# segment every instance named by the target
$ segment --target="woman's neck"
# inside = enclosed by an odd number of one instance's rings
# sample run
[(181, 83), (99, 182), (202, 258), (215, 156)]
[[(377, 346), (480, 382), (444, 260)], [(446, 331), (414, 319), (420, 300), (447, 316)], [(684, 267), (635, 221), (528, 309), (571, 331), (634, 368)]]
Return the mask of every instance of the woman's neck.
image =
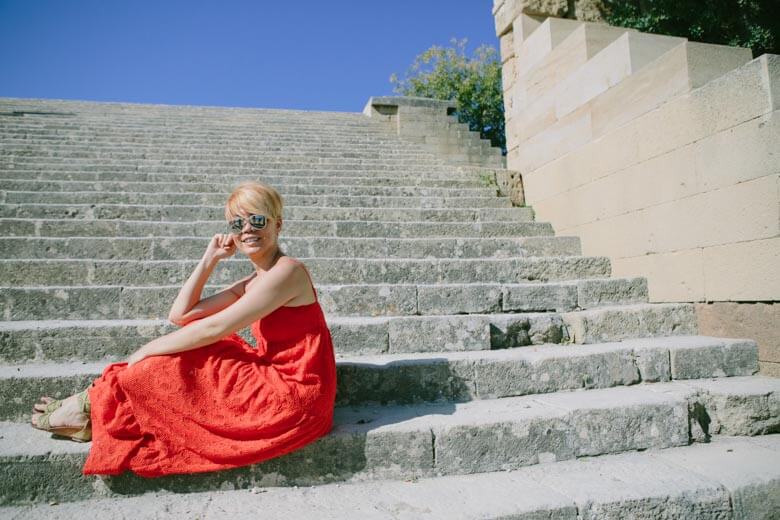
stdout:
[(269, 252), (260, 258), (254, 258), (250, 257), (250, 260), (253, 264), (258, 275), (263, 274), (269, 270), (283, 254), (279, 247), (277, 245), (274, 250)]

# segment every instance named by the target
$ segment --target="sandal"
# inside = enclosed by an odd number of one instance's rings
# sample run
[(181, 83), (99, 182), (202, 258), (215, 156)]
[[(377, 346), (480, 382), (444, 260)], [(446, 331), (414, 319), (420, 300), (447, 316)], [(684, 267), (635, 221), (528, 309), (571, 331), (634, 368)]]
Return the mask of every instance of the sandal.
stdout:
[[(92, 437), (91, 426), (91, 422), (90, 418), (82, 428), (67, 426), (51, 426), (49, 421), (52, 413), (62, 406), (62, 400), (56, 400), (47, 404), (45, 408), (45, 412), (40, 414), (37, 418), (37, 423), (31, 424), (34, 428), (49, 432), (58, 437), (63, 437), (78, 442), (90, 442)], [(77, 394), (80, 412), (89, 415), (91, 411), (91, 405), (88, 394), (88, 389)]]
[(37, 424), (33, 422), (32, 426), (37, 429), (49, 432), (58, 437), (66, 438), (78, 442), (88, 442), (92, 440), (91, 421), (89, 421), (81, 428), (66, 426), (51, 426), (49, 422), (50, 418), (52, 412), (46, 412), (37, 417)]
[(55, 399), (45, 396), (52, 400), (44, 406), (43, 410), (40, 410), (33, 408), (33, 412), (41, 412), (50, 413), (62, 406), (62, 400)]

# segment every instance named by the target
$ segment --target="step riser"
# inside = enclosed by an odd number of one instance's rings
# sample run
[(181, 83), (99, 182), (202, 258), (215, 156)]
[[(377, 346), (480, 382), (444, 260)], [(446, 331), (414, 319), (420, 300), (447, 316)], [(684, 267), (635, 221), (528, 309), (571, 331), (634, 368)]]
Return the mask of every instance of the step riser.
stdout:
[[(106, 204), (191, 205), (200, 204), (214, 206), (224, 204), (228, 194), (218, 193), (187, 193), (183, 194), (169, 193), (93, 193), (23, 192), (0, 191), (0, 203), (13, 204), (27, 203), (48, 204), (90, 204), (95, 203)], [(333, 195), (313, 196), (291, 195), (285, 198), (284, 203), (290, 206), (313, 207), (354, 207), (397, 208), (504, 208), (512, 207), (509, 199), (496, 197), (432, 198), (420, 197), (364, 197)]]
[[(561, 237), (514, 239), (449, 239), (441, 238), (426, 240), (399, 240), (380, 238), (349, 239), (324, 237), (297, 238), (281, 237), (278, 244), (286, 254), (294, 257), (400, 258), (469, 258), (543, 256), (572, 256), (580, 254), (579, 241), (574, 237)], [(199, 260), (205, 251), (209, 238), (91, 238), (42, 238), (20, 237), (16, 238), (0, 238), (0, 258), (33, 259), (116, 259), (139, 260)]]
[(221, 169), (246, 169), (250, 168), (254, 171), (286, 170), (292, 168), (306, 168), (333, 175), (334, 172), (359, 170), (384, 171), (411, 170), (419, 172), (442, 173), (457, 178), (461, 176), (456, 167), (444, 166), (435, 162), (416, 159), (395, 159), (383, 157), (362, 160), (358, 159), (278, 156), (273, 160), (242, 158), (216, 160), (170, 159), (159, 160), (136, 158), (138, 159), (52, 158), (30, 156), (9, 158), (0, 156), (0, 168), (10, 170), (29, 170), (44, 169), (49, 171), (68, 170), (95, 171), (119, 171), (164, 172), (172, 169), (181, 172), (196, 172), (201, 169), (204, 173)]
[[(352, 518), (355, 511), (378, 511), (378, 519), (398, 518), (397, 511), (424, 511), (429, 518), (494, 518), (571, 520), (603, 518), (624, 518), (629, 511), (633, 518), (744, 519), (775, 518), (780, 512), (780, 473), (771, 463), (778, 455), (777, 435), (756, 439), (744, 437), (718, 439), (713, 444), (698, 444), (663, 450), (602, 456), (593, 459), (566, 461), (504, 472), (439, 477), (408, 482), (379, 481), (329, 485), (303, 489), (277, 488), (265, 492), (221, 491), (184, 495), (172, 493), (151, 496), (113, 497), (53, 506), (46, 503), (4, 508), (0, 512), (10, 519), (47, 518), (55, 511), (59, 518), (108, 518), (159, 519), (162, 510), (165, 518), (176, 518), (191, 515), (193, 511), (218, 512), (223, 517), (241, 518), (247, 513), (269, 520), (285, 520), (289, 518)], [(721, 458), (724, 452), (739, 452), (742, 464), (736, 469), (729, 457)]]
[(240, 141), (251, 143), (270, 141), (282, 144), (292, 142), (297, 142), (304, 146), (315, 146), (321, 143), (337, 143), (341, 141), (349, 141), (357, 143), (381, 144), (398, 147), (399, 142), (384, 128), (367, 125), (308, 125), (275, 123), (277, 127), (268, 124), (260, 131), (256, 126), (249, 124), (218, 127), (212, 124), (200, 129), (190, 125), (181, 125), (177, 128), (168, 128), (155, 124), (123, 124), (119, 121), (113, 125), (103, 124), (99, 121), (91, 122), (86, 121), (81, 125), (10, 125), (5, 119), (0, 129), (3, 137), (14, 138), (21, 140), (49, 140), (58, 142), (62, 139), (68, 139), (89, 141), (90, 139), (107, 140), (120, 143), (135, 142), (151, 142), (167, 141), (173, 143), (235, 142)]
[[(549, 460), (561, 461), (581, 457), (690, 444), (689, 423), (697, 419), (690, 410), (699, 399), (656, 395), (649, 385), (632, 391), (633, 396), (608, 407), (596, 400), (615, 390), (595, 390), (580, 398), (578, 407), (565, 406), (558, 395), (510, 398), (515, 407), (527, 409), (521, 416), (511, 419), (502, 413), (479, 420), (447, 421), (447, 415), (453, 413), (452, 406), (431, 407), (431, 413), (443, 414), (443, 419), (425, 422), (414, 416), (415, 408), (396, 413), (389, 424), (378, 423), (360, 412), (337, 410), (337, 426), (331, 434), (294, 453), (260, 464), (217, 473), (145, 479), (128, 474), (106, 479), (85, 478), (80, 473), (87, 447), (55, 455), (7, 456), (0, 460), (0, 470), (4, 485), (3, 505), (47, 501), (74, 501), (96, 496), (125, 495), (156, 491), (189, 492), (222, 489), (243, 489), (261, 485), (310, 485), (354, 479), (411, 479), (436, 475), (451, 475), (515, 469)], [(703, 411), (714, 418), (731, 414), (750, 416), (752, 403), (728, 401), (726, 408), (708, 408)], [(639, 402), (639, 396), (648, 397), (648, 402)], [(405, 426), (391, 424), (406, 420)]]
[[(552, 237), (553, 231), (551, 223), (535, 222), (470, 222), (457, 223), (413, 222), (309, 221), (285, 219), (282, 233), (282, 237), (320, 237), (325, 236), (351, 238), (413, 238), (436, 237), (469, 238), (509, 237)], [(209, 238), (218, 233), (224, 233), (225, 226), (223, 219), (207, 221), (173, 222), (97, 220), (91, 219), (67, 220), (44, 220), (0, 219), (0, 235), (11, 237), (168, 237), (197, 236)]]
[(427, 170), (413, 170), (406, 168), (393, 167), (382, 169), (361, 167), (348, 170), (335, 170), (329, 171), (316, 167), (278, 168), (280, 169), (219, 167), (209, 168), (180, 168), (174, 167), (132, 168), (107, 166), (83, 168), (66, 167), (60, 169), (43, 166), (28, 169), (0, 167), (0, 176), (11, 179), (56, 181), (71, 180), (79, 181), (186, 182), (213, 183), (238, 183), (248, 180), (260, 181), (283, 190), (283, 186), (291, 184), (303, 184), (369, 186), (390, 186), (403, 187), (414, 186), (452, 188), (494, 188), (493, 176), (483, 178), (470, 175), (454, 175)]
[(291, 121), (286, 118), (270, 120), (247, 120), (221, 121), (208, 118), (203, 119), (183, 117), (175, 120), (155, 118), (135, 119), (122, 114), (122, 118), (81, 118), (72, 122), (60, 121), (18, 121), (2, 118), (3, 133), (27, 136), (43, 136), (128, 137), (167, 137), (173, 139), (194, 137), (219, 139), (245, 137), (253, 140), (290, 138), (299, 140), (304, 143), (330, 142), (340, 137), (358, 141), (395, 142), (383, 127), (375, 125), (369, 120), (337, 121)]
[[(567, 343), (571, 341), (570, 331), (564, 319), (566, 315), (547, 312), (497, 315), (459, 315), (391, 317), (363, 319), (327, 317), (335, 348), (339, 355), (373, 355), (389, 353), (483, 351), (546, 344)], [(0, 361), (14, 363), (36, 360), (46, 361), (103, 360), (117, 361), (123, 359), (141, 345), (179, 328), (167, 322), (151, 320), (138, 325), (68, 326), (40, 329), (26, 327), (20, 324), (1, 332)], [(657, 311), (647, 307), (645, 315), (656, 320), (653, 325), (634, 329), (635, 337), (672, 336), (696, 334), (696, 328), (691, 316), (681, 311), (677, 305), (667, 310), (666, 322), (657, 321)], [(625, 328), (616, 328), (611, 331), (612, 341), (625, 341)], [(254, 340), (248, 327), (238, 333), (252, 345)], [(703, 358), (698, 360), (702, 367), (707, 367), (707, 360)], [(628, 318), (637, 311), (627, 311)]]
[[(539, 258), (439, 260), (331, 259), (303, 258), (316, 284), (392, 284), (401, 283), (424, 284), (449, 283), (516, 283), (546, 281), (560, 281), (587, 278), (604, 278), (610, 275), (609, 259), (602, 257), (551, 257)], [(164, 286), (184, 283), (198, 264), (194, 261), (134, 261), (38, 260), (1, 260), (0, 265), (0, 278), (5, 286), (36, 287), (58, 285)], [(229, 284), (252, 273), (252, 266), (248, 261), (228, 260), (220, 263), (211, 275), (212, 284)]]
[[(621, 308), (595, 309), (569, 313), (563, 315), (572, 342), (588, 344), (604, 341), (616, 341), (644, 336), (669, 335), (680, 334), (678, 327), (687, 330), (681, 334), (697, 334), (695, 308), (690, 305), (657, 304), (649, 307), (637, 306)], [(592, 297), (592, 307), (598, 307), (598, 296)], [(655, 334), (645, 334), (641, 331), (655, 331)]]
[[(605, 305), (623, 305), (647, 302), (647, 288), (645, 279), (639, 278), (630, 280), (611, 279), (567, 283), (522, 285), (479, 284), (449, 285), (379, 285), (318, 286), (318, 298), (324, 312), (331, 316), (380, 316), (472, 314), (485, 314), (507, 312), (563, 312)], [(20, 289), (2, 289), (0, 300), (10, 305), (5, 314), (16, 320), (47, 319), (46, 312), (59, 306), (46, 303), (52, 299), (52, 291), (57, 302), (70, 302), (69, 319), (106, 319), (113, 314), (117, 319), (156, 318), (166, 316), (180, 288), (180, 286), (146, 288), (123, 288), (115, 300), (118, 289), (110, 287), (96, 288)], [(203, 296), (212, 294), (223, 287), (207, 287)], [(28, 300), (26, 304), (20, 305), (22, 299)], [(16, 297), (18, 304), (11, 306)]]
[[(421, 404), (428, 402), (459, 402), (552, 393), (570, 390), (597, 389), (689, 379), (689, 373), (704, 378), (754, 375), (758, 370), (758, 352), (755, 342), (731, 342), (694, 349), (671, 349), (672, 353), (683, 353), (672, 358), (668, 348), (633, 348), (612, 344), (573, 356), (581, 347), (543, 347), (539, 349), (518, 349), (479, 359), (446, 359), (408, 360), (399, 363), (379, 364), (350, 361), (337, 363), (338, 390), (336, 400), (337, 406)], [(30, 421), (31, 406), (42, 394), (62, 399), (87, 387), (102, 373), (102, 366), (93, 371), (82, 371), (77, 375), (44, 376), (22, 373), (14, 377), (0, 376), (0, 420), (22, 422)], [(711, 360), (702, 367), (700, 360)]]
[(251, 180), (260, 181), (271, 185), (277, 189), (284, 190), (284, 186), (305, 183), (327, 186), (378, 187), (409, 187), (413, 186), (447, 188), (482, 188), (493, 185), (473, 180), (467, 180), (436, 178), (424, 174), (406, 177), (395, 175), (390, 176), (387, 172), (374, 176), (361, 175), (362, 171), (357, 170), (346, 176), (314, 175), (312, 170), (292, 170), (281, 173), (264, 173), (254, 170), (242, 175), (227, 175), (203, 173), (152, 173), (129, 171), (109, 173), (102, 169), (88, 171), (16, 170), (4, 170), (0, 167), (0, 177), (8, 179), (54, 181), (76, 181), (119, 182), (123, 181), (142, 182), (213, 182), (215, 186), (230, 183), (232, 187), (244, 181)]
[[(79, 219), (165, 220), (170, 221), (213, 220), (224, 221), (224, 206), (187, 206), (87, 204), (80, 205), (32, 204), (8, 204), (0, 206), (0, 218)], [(346, 208), (287, 206), (284, 210), (284, 218), (298, 220), (316, 220), (413, 221), (458, 222), (493, 221), (530, 221), (534, 218), (529, 208), (424, 209), (414, 208), (405, 209), (397, 208)]]
[[(23, 181), (0, 178), (0, 189), (18, 191), (76, 192), (92, 191), (101, 196), (105, 193), (119, 192), (128, 193), (179, 193), (183, 192), (196, 193), (224, 193), (222, 203), (235, 185), (230, 184), (198, 183), (187, 182), (173, 183), (121, 182), (39, 181)], [(318, 196), (331, 195), (335, 192), (345, 196), (402, 197), (446, 197), (450, 198), (471, 197), (496, 197), (496, 189), (486, 188), (468, 188), (462, 189), (405, 187), (382, 187), (322, 186), (299, 184), (295, 185), (286, 185), (285, 189), (279, 191), (285, 202), (292, 196)]]
[(215, 147), (198, 147), (198, 149), (184, 149), (168, 145), (152, 146), (135, 145), (126, 147), (118, 147), (111, 143), (102, 145), (95, 143), (91, 145), (64, 145), (12, 146), (0, 144), (0, 160), (12, 162), (25, 162), (29, 160), (43, 160), (53, 162), (88, 159), (94, 161), (108, 160), (127, 161), (213, 161), (217, 159), (236, 160), (239, 155), (242, 161), (251, 160), (267, 160), (271, 163), (296, 161), (316, 162), (334, 159), (343, 159), (345, 163), (367, 161), (373, 163), (383, 160), (388, 162), (405, 161), (438, 165), (432, 155), (424, 152), (414, 152), (376, 148), (357, 149), (344, 147), (341, 149), (329, 147), (300, 149), (296, 147), (280, 150), (275, 147), (251, 147), (237, 148), (230, 145)]
[[(549, 313), (520, 313), (504, 315), (417, 316), (368, 318), (354, 318), (326, 317), (336, 350), (341, 355), (371, 355), (419, 352), (468, 351), (481, 351), (547, 343), (556, 344), (567, 340), (567, 333), (561, 315)], [(17, 362), (32, 359), (68, 360), (73, 359), (123, 359), (142, 344), (178, 328), (165, 321), (152, 321), (151, 324), (91, 328), (69, 327), (40, 330), (6, 330), (0, 335), (4, 342), (0, 347), (0, 356), (4, 361)], [(67, 315), (69, 307), (43, 302), (40, 305), (49, 305), (50, 310)], [(246, 328), (238, 333), (250, 344), (255, 343), (250, 330)]]
[(337, 141), (341, 138), (357, 142), (397, 143), (383, 129), (365, 123), (351, 124), (313, 124), (289, 123), (283, 120), (265, 122), (245, 121), (230, 125), (204, 120), (202, 126), (183, 118), (179, 121), (157, 120), (152, 119), (129, 123), (119, 120), (110, 123), (99, 120), (83, 120), (75, 124), (58, 124), (54, 123), (32, 124), (10, 124), (4, 119), (2, 128), (5, 135), (55, 137), (66, 136), (73, 137), (82, 136), (88, 138), (93, 137), (114, 138), (123, 143), (123, 137), (135, 137), (146, 140), (152, 138), (167, 138), (173, 141), (185, 138), (208, 139), (235, 139), (244, 138), (251, 141), (273, 140), (286, 141), (295, 140), (302, 143), (331, 142)]
[(266, 161), (236, 161), (232, 162), (220, 161), (207, 162), (139, 161), (104, 161), (97, 160), (81, 163), (70, 161), (46, 162), (40, 161), (9, 162), (0, 160), (0, 172), (20, 172), (57, 174), (71, 172), (111, 174), (120, 175), (125, 178), (139, 174), (176, 174), (201, 175), (204, 181), (208, 181), (208, 177), (219, 173), (234, 175), (256, 175), (308, 176), (334, 179), (358, 176), (388, 176), (413, 179), (418, 177), (443, 180), (462, 181), (477, 181), (474, 176), (459, 173), (452, 168), (445, 169), (430, 165), (420, 165), (419, 161), (412, 161), (392, 163), (362, 163), (348, 164), (341, 162), (331, 165), (318, 163), (314, 161), (295, 161), (274, 164)]
[[(577, 440), (577, 430), (595, 437), (602, 435), (604, 414), (597, 411), (574, 418), (562, 413), (560, 417), (532, 420), (522, 424), (490, 424), (437, 431), (435, 441), (432, 432), (415, 432), (415, 436), (364, 432), (334, 434), (311, 444), (292, 454), (257, 465), (201, 476), (180, 476), (146, 479), (127, 474), (102, 480), (102, 487), (95, 484), (96, 479), (80, 476), (86, 456), (82, 454), (60, 455), (55, 459), (44, 456), (29, 457), (24, 463), (0, 460), (0, 474), (6, 490), (2, 505), (48, 501), (75, 501), (97, 496), (126, 495), (157, 491), (189, 492), (219, 489), (247, 489), (260, 482), (266, 485), (313, 485), (350, 479), (364, 480), (381, 478), (408, 479), (427, 477), (437, 474), (464, 474), (521, 467), (538, 463), (538, 453), (554, 454), (556, 460), (568, 460), (576, 457), (579, 451), (590, 454), (609, 453), (654, 447), (682, 446), (688, 443), (684, 403), (661, 406), (647, 406), (634, 410), (618, 410), (624, 413), (610, 427), (615, 429), (637, 423), (657, 431), (660, 438), (638, 435), (612, 446), (579, 446), (585, 442)], [(478, 446), (489, 453), (503, 454), (503, 462), (487, 459), (476, 462), (470, 452)], [(529, 432), (525, 435), (515, 434), (515, 430)], [(438, 458), (434, 464), (434, 444)], [(386, 459), (396, 461), (390, 467)], [(57, 481), (57, 487), (51, 486), (51, 481)], [(42, 490), (44, 481), (48, 490)]]

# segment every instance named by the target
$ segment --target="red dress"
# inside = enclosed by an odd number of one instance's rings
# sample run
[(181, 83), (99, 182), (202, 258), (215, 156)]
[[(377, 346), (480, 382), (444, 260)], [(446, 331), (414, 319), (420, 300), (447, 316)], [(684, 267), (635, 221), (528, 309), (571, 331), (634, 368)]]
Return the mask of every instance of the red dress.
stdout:
[(92, 428), (92, 445), (83, 470), (84, 474), (118, 474), (128, 469), (139, 475), (147, 477), (227, 469), (259, 462), (291, 452), (328, 433), (332, 426), (336, 387), (335, 357), (330, 334), (319, 302), (295, 307), (281, 307), (251, 325), (258, 349), (254, 348), (236, 333), (207, 346), (175, 354), (147, 358), (131, 367), (124, 363), (110, 364), (90, 388)]

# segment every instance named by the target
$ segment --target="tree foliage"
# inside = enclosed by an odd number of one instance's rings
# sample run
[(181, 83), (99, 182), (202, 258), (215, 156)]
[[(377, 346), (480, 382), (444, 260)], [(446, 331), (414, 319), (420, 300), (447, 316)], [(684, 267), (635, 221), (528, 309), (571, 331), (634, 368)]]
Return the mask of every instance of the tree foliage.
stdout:
[(492, 145), (505, 150), (504, 110), (501, 83), (501, 65), (496, 48), (484, 44), (474, 50), (473, 56), (467, 56), (466, 49), (467, 39), (459, 39), (452, 39), (449, 47), (433, 46), (416, 57), (411, 67), (407, 70), (405, 79), (399, 79), (395, 73), (391, 75), (390, 82), (394, 84), (394, 91), (398, 94), (456, 101), (457, 107), (456, 114), (460, 122), (468, 124), (470, 130), (480, 132), (481, 138), (490, 139)]
[(605, 21), (611, 25), (634, 28), (644, 32), (685, 37), (693, 41), (748, 47), (752, 49), (754, 56), (766, 53), (780, 53), (780, 0), (711, 0), (704, 2), (700, 0), (605, 0)]

